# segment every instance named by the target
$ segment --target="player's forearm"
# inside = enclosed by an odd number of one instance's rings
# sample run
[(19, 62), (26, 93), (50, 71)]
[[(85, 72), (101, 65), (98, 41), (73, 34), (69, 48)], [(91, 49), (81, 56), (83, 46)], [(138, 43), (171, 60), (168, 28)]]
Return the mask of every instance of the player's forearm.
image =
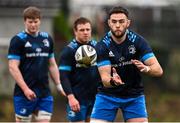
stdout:
[(59, 71), (57, 65), (52, 65), (54, 66), (50, 66), (49, 69), (51, 77), (53, 81), (56, 85), (60, 84), (60, 78)]
[(153, 57), (147, 60), (143, 63), (141, 61), (137, 60), (131, 60), (134, 65), (141, 71), (139, 72), (145, 73), (149, 75), (158, 77), (162, 75), (163, 73), (163, 71), (159, 63), (155, 57)]
[(59, 84), (60, 84), (60, 76), (59, 78), (60, 74), (59, 76), (59, 71), (54, 57), (53, 57), (49, 59), (49, 69), (50, 75), (53, 81), (56, 85)]
[(60, 79), (59, 71), (56, 65), (54, 66), (52, 66), (49, 68), (51, 77), (52, 78), (54, 83), (56, 86), (57, 90), (63, 94), (65, 97), (65, 93), (61, 84)]
[(60, 73), (61, 77), (60, 75), (62, 86), (63, 88), (65, 93), (67, 94), (65, 95), (73, 94), (73, 92), (71, 87), (71, 83), (70, 76), (71, 76), (69, 71), (66, 71), (60, 70)]
[(102, 83), (103, 83), (104, 87), (108, 87), (106, 88), (111, 87), (112, 87), (111, 82), (110, 84), (111, 76), (111, 66), (102, 66), (104, 67), (99, 67), (98, 69), (100, 74)]
[(158, 77), (162, 76), (163, 72), (163, 71), (160, 65), (156, 64), (152, 65), (147, 67), (149, 67), (149, 71), (147, 71), (147, 75), (148, 74), (152, 76)]
[(110, 75), (105, 75), (103, 76), (102, 74), (101, 79), (104, 86), (105, 87), (110, 88), (108, 87), (113, 87), (113, 85), (111, 84), (113, 84), (111, 80), (112, 80)]
[(12, 76), (16, 82), (18, 86), (22, 89), (23, 92), (28, 89), (29, 89), (29, 88), (25, 82), (20, 71), (18, 67), (10, 65), (9, 66), (9, 70)]

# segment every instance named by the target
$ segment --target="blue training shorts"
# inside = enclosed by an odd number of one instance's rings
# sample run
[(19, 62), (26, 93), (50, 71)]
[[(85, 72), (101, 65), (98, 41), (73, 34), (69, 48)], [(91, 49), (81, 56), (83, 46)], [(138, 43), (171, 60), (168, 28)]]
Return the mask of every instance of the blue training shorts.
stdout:
[(85, 104), (81, 104), (80, 107), (80, 112), (76, 112), (72, 111), (68, 103), (67, 106), (66, 111), (67, 113), (67, 119), (72, 122), (83, 121), (84, 121), (88, 118), (90, 118), (90, 117), (94, 103), (95, 102), (88, 102)]
[(22, 96), (14, 96), (14, 106), (16, 115), (23, 116), (27, 116), (31, 115), (35, 110), (47, 111), (46, 112), (52, 113), (53, 109), (53, 98), (54, 97), (50, 96), (43, 98), (37, 98), (32, 101), (28, 100), (26, 97)]
[(107, 120), (105, 121), (113, 122), (115, 119), (117, 112), (119, 108), (122, 110), (123, 117), (126, 122), (128, 119), (137, 118), (147, 118), (147, 114), (145, 102), (145, 96), (143, 95), (133, 98), (124, 98), (114, 97), (106, 95), (101, 94), (97, 94), (96, 97), (96, 99), (91, 116), (91, 118), (102, 120)]

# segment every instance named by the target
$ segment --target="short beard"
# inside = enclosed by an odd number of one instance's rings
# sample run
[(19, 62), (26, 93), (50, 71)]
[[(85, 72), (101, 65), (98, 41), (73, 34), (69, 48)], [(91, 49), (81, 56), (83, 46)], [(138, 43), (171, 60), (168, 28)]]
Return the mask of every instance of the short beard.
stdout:
[(111, 30), (112, 34), (112, 35), (118, 39), (122, 38), (125, 34), (126, 33), (126, 29), (121, 35), (116, 35), (114, 31)]

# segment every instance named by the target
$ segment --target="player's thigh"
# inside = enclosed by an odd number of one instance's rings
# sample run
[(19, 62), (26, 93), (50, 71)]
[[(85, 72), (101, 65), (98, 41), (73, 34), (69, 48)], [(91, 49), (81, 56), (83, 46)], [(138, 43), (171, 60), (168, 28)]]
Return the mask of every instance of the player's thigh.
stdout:
[(114, 121), (115, 118), (118, 110), (118, 106), (119, 107), (117, 102), (116, 102), (114, 97), (109, 96), (100, 94), (98, 94), (97, 93), (95, 102), (91, 116), (91, 122), (95, 121), (93, 120), (107, 121), (111, 122)]
[(125, 107), (124, 106), (122, 113), (123, 111), (123, 116), (125, 121), (129, 121), (127, 120), (131, 121), (135, 120), (139, 120), (142, 121), (140, 120), (146, 121), (147, 117), (147, 113), (145, 101), (145, 96), (143, 95), (140, 96), (135, 98), (132, 98), (132, 100), (128, 102), (127, 103)]
[(32, 114), (34, 110), (37, 103), (37, 99), (36, 99), (32, 101), (28, 100), (26, 97), (22, 96), (14, 96), (14, 101), (13, 99), (14, 103), (14, 107), (16, 119), (16, 121), (30, 121), (32, 116)]
[(37, 111), (38, 109), (37, 115), (36, 113), (35, 119), (38, 121), (50, 121), (52, 115), (53, 109), (53, 97), (51, 96), (46, 96), (48, 97), (41, 98), (39, 99), (38, 104), (36, 108)]

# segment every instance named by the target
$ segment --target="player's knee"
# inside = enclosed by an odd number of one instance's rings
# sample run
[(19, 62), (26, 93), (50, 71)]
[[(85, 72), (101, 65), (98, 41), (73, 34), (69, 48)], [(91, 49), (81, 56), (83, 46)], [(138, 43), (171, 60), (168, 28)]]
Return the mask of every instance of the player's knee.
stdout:
[(133, 119), (128, 119), (127, 122), (135, 122), (148, 123), (148, 119), (146, 118), (131, 118)]
[(35, 117), (35, 120), (38, 121), (50, 121), (51, 120), (51, 116), (52, 114), (48, 112), (44, 111), (38, 111), (38, 113)]
[(107, 123), (108, 121), (97, 119), (91, 118), (90, 121), (90, 123)]
[(16, 115), (16, 122), (31, 122), (32, 116), (33, 115), (25, 116)]

